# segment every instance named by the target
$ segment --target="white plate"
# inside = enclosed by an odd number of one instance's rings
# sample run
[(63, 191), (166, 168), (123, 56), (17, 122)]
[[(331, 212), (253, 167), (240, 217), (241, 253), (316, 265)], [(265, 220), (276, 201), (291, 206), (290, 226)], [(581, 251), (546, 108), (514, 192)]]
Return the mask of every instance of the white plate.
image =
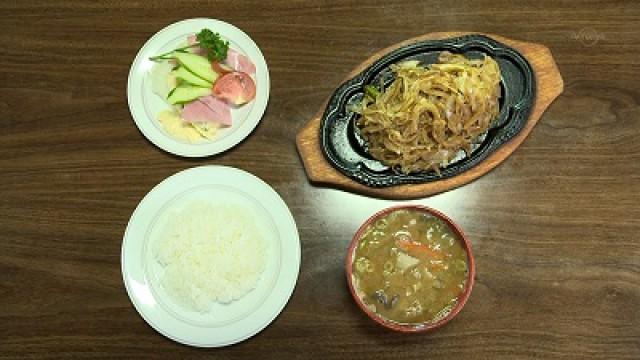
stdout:
[[(182, 171), (166, 179), (152, 189), (139, 204), (131, 217), (124, 235), (121, 258), (123, 278), (127, 292), (134, 306), (147, 323), (160, 333), (173, 340), (184, 344), (201, 347), (218, 347), (233, 344), (249, 338), (263, 329), (281, 312), (291, 295), (296, 283), (300, 264), (300, 244), (295, 222), (286, 204), (272, 188), (254, 175), (235, 168), (220, 166), (201, 166)], [(187, 310), (172, 301), (158, 280), (160, 269), (152, 255), (150, 243), (164, 223), (169, 213), (178, 209), (193, 198), (215, 204), (235, 204), (250, 209), (254, 214), (259, 229), (269, 244), (269, 254), (266, 266), (255, 289), (243, 297), (227, 305), (215, 304), (212, 310), (205, 314)]]
[[(270, 83), (267, 65), (261, 51), (249, 36), (233, 25), (214, 19), (199, 18), (180, 21), (164, 28), (149, 39), (138, 53), (129, 72), (127, 91), (129, 107), (133, 118), (137, 126), (146, 138), (161, 149), (174, 154), (187, 157), (201, 157), (213, 155), (230, 149), (248, 136), (257, 125), (265, 111), (269, 99)], [(220, 130), (213, 141), (191, 144), (174, 138), (167, 134), (157, 120), (158, 113), (170, 107), (164, 100), (152, 92), (148, 74), (154, 63), (149, 57), (170, 51), (184, 42), (188, 35), (199, 32), (202, 28), (209, 28), (230, 42), (230, 47), (247, 56), (256, 65), (256, 73), (254, 77), (256, 84), (256, 98), (251, 102), (232, 111), (233, 126)]]

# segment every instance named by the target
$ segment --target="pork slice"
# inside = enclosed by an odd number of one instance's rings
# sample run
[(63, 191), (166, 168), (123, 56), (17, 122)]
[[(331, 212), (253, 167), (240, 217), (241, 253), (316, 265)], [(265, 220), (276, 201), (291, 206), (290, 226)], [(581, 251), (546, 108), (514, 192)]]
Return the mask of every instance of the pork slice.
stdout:
[(229, 48), (227, 53), (227, 57), (224, 62), (235, 70), (239, 72), (243, 72), (249, 74), (255, 74), (256, 68), (252, 61), (247, 57), (241, 54), (237, 51), (231, 48)]
[(182, 119), (189, 122), (208, 122), (217, 123), (223, 126), (232, 126), (231, 111), (229, 105), (220, 100), (219, 100), (212, 96), (206, 96), (185, 105), (182, 112)]

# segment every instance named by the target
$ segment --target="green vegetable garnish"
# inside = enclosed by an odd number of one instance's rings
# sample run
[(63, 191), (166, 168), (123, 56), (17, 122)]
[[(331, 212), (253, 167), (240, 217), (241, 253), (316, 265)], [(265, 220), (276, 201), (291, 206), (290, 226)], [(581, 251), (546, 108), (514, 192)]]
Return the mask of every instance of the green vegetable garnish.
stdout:
[(229, 42), (222, 40), (219, 34), (205, 28), (198, 33), (196, 35), (197, 42), (193, 44), (178, 48), (157, 56), (150, 57), (149, 59), (153, 61), (173, 59), (172, 53), (177, 52), (187, 52), (186, 49), (196, 47), (200, 47), (206, 51), (207, 57), (210, 61), (221, 61), (226, 59), (229, 46)]
[(377, 98), (380, 94), (380, 92), (375, 86), (371, 85), (366, 85), (364, 88), (364, 93), (374, 99)]
[(196, 36), (198, 41), (198, 45), (207, 51), (207, 56), (210, 61), (217, 60), (222, 60), (226, 59), (229, 46), (229, 41), (223, 41), (218, 33), (214, 33), (208, 29), (202, 29)]

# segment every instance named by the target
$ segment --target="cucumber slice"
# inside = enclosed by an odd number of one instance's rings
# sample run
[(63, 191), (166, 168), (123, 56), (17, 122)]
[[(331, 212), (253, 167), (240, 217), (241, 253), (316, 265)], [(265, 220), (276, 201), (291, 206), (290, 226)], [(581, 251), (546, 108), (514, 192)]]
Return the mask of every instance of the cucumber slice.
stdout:
[(171, 105), (182, 104), (190, 102), (200, 97), (211, 95), (211, 88), (200, 87), (188, 86), (181, 85), (173, 89), (167, 99)]
[(174, 76), (179, 79), (185, 82), (194, 86), (212, 88), (213, 84), (197, 76), (188, 70), (183, 66), (173, 71)]
[(174, 56), (177, 61), (189, 71), (195, 75), (211, 83), (215, 82), (218, 77), (218, 75), (212, 68), (211, 64), (207, 58), (197, 55), (189, 53), (183, 53), (175, 52)]

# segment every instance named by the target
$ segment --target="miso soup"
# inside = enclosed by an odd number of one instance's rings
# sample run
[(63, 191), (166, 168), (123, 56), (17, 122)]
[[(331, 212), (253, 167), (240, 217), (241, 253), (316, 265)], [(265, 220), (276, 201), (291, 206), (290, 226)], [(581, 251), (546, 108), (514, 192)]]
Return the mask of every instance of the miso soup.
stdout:
[(468, 264), (467, 255), (461, 240), (445, 221), (426, 212), (415, 210), (400, 209), (391, 212), (372, 223), (365, 229), (355, 250), (353, 265), (353, 282), (358, 296), (369, 309), (390, 321), (403, 324), (414, 324), (426, 322), (435, 322), (446, 316), (455, 306), (466, 285), (468, 274)]

